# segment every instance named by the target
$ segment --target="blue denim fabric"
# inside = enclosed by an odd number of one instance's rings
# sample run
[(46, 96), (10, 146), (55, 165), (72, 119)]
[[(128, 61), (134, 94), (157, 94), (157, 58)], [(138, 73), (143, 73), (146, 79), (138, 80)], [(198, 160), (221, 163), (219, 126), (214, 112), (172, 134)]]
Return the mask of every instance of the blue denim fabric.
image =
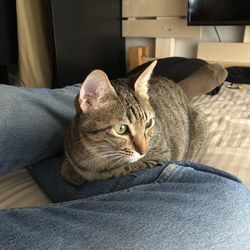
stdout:
[[(213, 170), (204, 172), (203, 166), (189, 163), (187, 167), (174, 163), (170, 163), (165, 166), (160, 166), (140, 172), (130, 176), (92, 183), (81, 188), (81, 195), (88, 198), (31, 208), (4, 210), (0, 213), (1, 249), (120, 249), (135, 249), (190, 250), (203, 249), (224, 250), (228, 249), (250, 250), (250, 194), (248, 189), (237, 180), (221, 173), (217, 174)], [(61, 193), (66, 189), (62, 188)]]
[[(46, 159), (36, 164), (34, 164), (28, 168), (32, 175), (44, 190), (53, 202), (60, 202), (78, 199), (83, 199), (89, 197), (107, 193), (117, 191), (135, 186), (154, 182), (159, 176), (163, 170), (166, 172), (166, 170), (173, 169), (168, 167), (169, 164), (174, 163), (178, 164), (184, 167), (194, 169), (204, 174), (196, 179), (192, 179), (192, 181), (200, 181), (204, 183), (206, 180), (201, 179), (201, 177), (206, 177), (206, 174), (214, 174), (213, 180), (221, 179), (218, 177), (223, 177), (222, 180), (229, 179), (240, 183), (240, 180), (234, 176), (226, 172), (203, 165), (197, 164), (190, 162), (167, 162), (163, 165), (158, 164), (153, 168), (133, 173), (125, 177), (113, 178), (108, 181), (103, 180), (93, 181), (79, 187), (68, 183), (63, 178), (60, 173), (61, 166), (63, 161), (63, 155)], [(187, 177), (181, 172), (178, 174), (175, 172), (168, 175), (168, 181), (170, 180), (172, 175), (175, 174), (175, 180), (180, 173), (181, 173), (181, 177), (177, 179), (185, 181)], [(211, 182), (210, 178), (208, 181)]]
[(19, 167), (23, 167), (41, 160), (63, 151), (64, 132), (75, 114), (74, 99), (79, 90), (80, 85), (71, 86), (63, 89), (37, 89), (16, 87), (2, 84), (0, 87), (0, 164), (0, 176), (8, 173)]
[(74, 114), (73, 100), (80, 86), (56, 90), (26, 89), (0, 85), (0, 171), (2, 175), (19, 167), (31, 165), (30, 170), (32, 174), (53, 200), (58, 203), (42, 206), (27, 208), (0, 210), (0, 250), (22, 249), (121, 249), (194, 250), (198, 249), (213, 250), (250, 250), (250, 191), (235, 177), (222, 171), (203, 165), (187, 162), (167, 162), (161, 165), (123, 177), (88, 183), (81, 187), (75, 187), (65, 182), (59, 174), (60, 167), (62, 160), (63, 134)]

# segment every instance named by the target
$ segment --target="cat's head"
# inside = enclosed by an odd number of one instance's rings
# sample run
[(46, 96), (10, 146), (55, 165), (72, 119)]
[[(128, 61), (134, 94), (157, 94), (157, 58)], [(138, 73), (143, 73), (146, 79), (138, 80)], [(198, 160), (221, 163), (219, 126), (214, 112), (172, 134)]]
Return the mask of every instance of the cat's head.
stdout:
[(82, 142), (87, 150), (104, 162), (121, 164), (135, 162), (141, 158), (147, 153), (149, 146), (149, 142), (152, 136), (154, 129), (154, 112), (149, 102), (148, 89), (148, 82), (151, 76), (153, 70), (157, 62), (155, 60), (149, 67), (144, 70), (134, 82), (128, 82), (132, 79), (120, 79), (110, 82), (106, 74), (100, 70), (95, 70), (90, 73), (82, 84), (79, 94), (76, 99), (77, 113), (77, 125), (80, 130)]

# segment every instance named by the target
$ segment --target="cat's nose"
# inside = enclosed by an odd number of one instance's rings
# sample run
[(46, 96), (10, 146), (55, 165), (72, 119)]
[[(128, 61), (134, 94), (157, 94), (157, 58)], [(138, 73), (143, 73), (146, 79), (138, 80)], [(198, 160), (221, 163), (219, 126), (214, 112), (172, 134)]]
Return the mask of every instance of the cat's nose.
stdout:
[(148, 145), (146, 140), (144, 139), (146, 138), (138, 137), (136, 138), (134, 138), (134, 145), (135, 151), (139, 153), (140, 155), (144, 155), (148, 150)]

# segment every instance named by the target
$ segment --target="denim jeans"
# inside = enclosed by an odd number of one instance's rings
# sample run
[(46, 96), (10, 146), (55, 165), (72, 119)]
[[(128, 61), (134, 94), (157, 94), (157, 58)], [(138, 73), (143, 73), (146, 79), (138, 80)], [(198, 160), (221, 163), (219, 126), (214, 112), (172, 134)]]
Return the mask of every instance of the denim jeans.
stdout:
[(137, 172), (124, 177), (114, 178), (104, 181), (94, 181), (80, 187), (76, 187), (66, 183), (60, 175), (60, 167), (62, 160), (63, 139), (65, 130), (74, 115), (74, 98), (79, 90), (79, 85), (56, 90), (19, 88), (0, 84), (0, 174), (3, 175), (19, 167), (29, 166), (31, 173), (50, 197), (56, 203), (43, 206), (13, 209), (4, 209), (0, 211), (0, 249), (137, 249), (181, 249), (185, 250), (198, 249), (221, 249), (250, 250), (250, 191), (234, 176), (210, 167), (190, 162), (166, 162), (151, 169)]

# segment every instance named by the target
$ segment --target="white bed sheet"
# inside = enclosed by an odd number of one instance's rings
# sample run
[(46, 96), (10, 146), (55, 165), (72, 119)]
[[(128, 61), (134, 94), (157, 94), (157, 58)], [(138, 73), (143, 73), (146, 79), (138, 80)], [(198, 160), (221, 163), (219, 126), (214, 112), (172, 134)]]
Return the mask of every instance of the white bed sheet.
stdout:
[(206, 116), (209, 123), (210, 141), (207, 152), (201, 162), (208, 165), (227, 171), (237, 176), (250, 188), (250, 85), (241, 85), (242, 88), (238, 89), (231, 89), (225, 86), (224, 85), (218, 95), (212, 96), (205, 95), (193, 100), (193, 105), (201, 109)]

